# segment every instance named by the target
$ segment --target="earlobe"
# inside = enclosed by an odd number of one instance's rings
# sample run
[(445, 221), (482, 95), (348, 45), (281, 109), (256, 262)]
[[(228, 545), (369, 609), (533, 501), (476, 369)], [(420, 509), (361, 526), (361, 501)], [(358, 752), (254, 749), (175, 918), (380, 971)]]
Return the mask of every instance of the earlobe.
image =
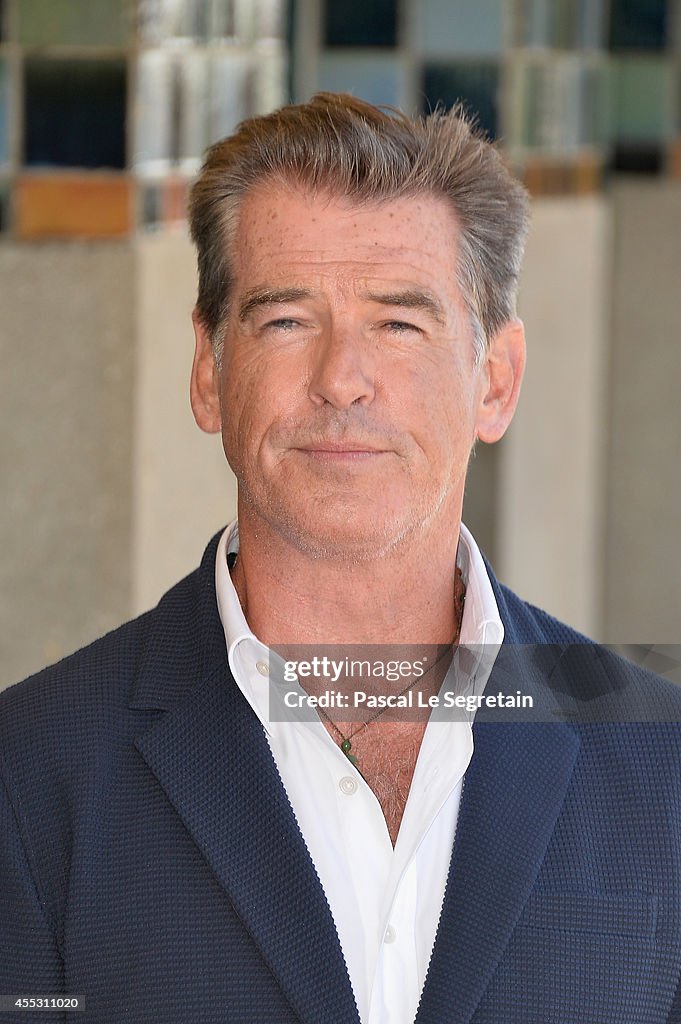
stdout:
[(502, 437), (511, 421), (516, 408), (525, 365), (526, 350), (523, 324), (518, 318), (505, 323), (491, 341), (485, 359), (485, 389), (479, 404), (476, 425), (476, 438), (487, 443), (494, 443)]
[(221, 431), (221, 417), (219, 395), (219, 372), (217, 367), (209, 334), (196, 309), (192, 315), (195, 337), (195, 351), (190, 380), (190, 401), (195, 420), (200, 429), (208, 433), (217, 433)]

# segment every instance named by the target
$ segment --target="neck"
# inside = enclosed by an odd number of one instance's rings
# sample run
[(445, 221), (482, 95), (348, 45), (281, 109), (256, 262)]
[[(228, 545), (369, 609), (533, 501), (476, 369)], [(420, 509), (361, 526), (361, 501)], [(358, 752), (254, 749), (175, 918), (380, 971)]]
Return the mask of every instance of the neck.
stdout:
[(415, 538), (409, 538), (377, 557), (353, 561), (319, 558), (302, 551), (261, 521), (253, 522), (247, 510), (239, 509), (240, 548), (232, 578), (251, 631), (265, 644), (448, 644), (457, 633), (459, 616), (455, 600), (455, 564), (460, 522), (458, 517), (444, 524), (437, 524)]

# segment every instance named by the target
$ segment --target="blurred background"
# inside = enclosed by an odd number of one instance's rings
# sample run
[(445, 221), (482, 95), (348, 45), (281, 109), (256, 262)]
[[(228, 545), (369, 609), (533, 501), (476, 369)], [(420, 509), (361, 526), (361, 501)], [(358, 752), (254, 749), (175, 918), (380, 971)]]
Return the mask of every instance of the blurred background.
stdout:
[(463, 100), (533, 194), (533, 220), (519, 305), (530, 343), (528, 371), (518, 416), (501, 445), (478, 447), (471, 466), (465, 518), (502, 579), (528, 598), (598, 639), (615, 644), (677, 644), (681, 592), (681, 344), (681, 0), (202, 0), (0, 0), (0, 469), (4, 499), (0, 507), (0, 686), (53, 661), (155, 603), (166, 588), (197, 564), (209, 536), (232, 516), (236, 494), (217, 439), (200, 434), (190, 413), (187, 384), (193, 349), (190, 319), (197, 279), (184, 217), (186, 191), (207, 144), (230, 132), (241, 119), (324, 89), (343, 91), (415, 112)]

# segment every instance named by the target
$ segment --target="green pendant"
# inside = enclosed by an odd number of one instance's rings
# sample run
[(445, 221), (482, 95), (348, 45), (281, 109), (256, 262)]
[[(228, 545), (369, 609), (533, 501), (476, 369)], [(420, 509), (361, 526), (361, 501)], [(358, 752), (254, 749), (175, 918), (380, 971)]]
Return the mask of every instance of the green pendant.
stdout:
[(357, 765), (357, 757), (350, 753), (351, 747), (351, 743), (349, 739), (345, 739), (341, 744), (341, 749), (346, 756), (349, 761), (355, 766)]

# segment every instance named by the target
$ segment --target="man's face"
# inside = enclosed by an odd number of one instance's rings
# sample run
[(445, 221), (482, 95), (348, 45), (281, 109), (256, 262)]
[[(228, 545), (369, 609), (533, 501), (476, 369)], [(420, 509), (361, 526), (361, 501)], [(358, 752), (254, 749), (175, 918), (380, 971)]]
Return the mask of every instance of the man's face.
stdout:
[[(466, 468), (489, 387), (489, 366), (475, 366), (472, 332), (456, 279), (458, 229), (455, 216), (444, 200), (426, 195), (359, 207), (344, 199), (273, 186), (252, 191), (245, 199), (234, 244), (234, 274), (221, 370), (213, 369), (212, 384), (219, 407), (219, 422), (198, 422), (206, 429), (221, 429), (225, 454), (239, 482), (240, 515), (272, 530), (298, 548), (318, 557), (359, 560), (378, 556), (445, 519), (455, 529), (460, 515)], [(197, 360), (209, 358), (199, 324)]]

